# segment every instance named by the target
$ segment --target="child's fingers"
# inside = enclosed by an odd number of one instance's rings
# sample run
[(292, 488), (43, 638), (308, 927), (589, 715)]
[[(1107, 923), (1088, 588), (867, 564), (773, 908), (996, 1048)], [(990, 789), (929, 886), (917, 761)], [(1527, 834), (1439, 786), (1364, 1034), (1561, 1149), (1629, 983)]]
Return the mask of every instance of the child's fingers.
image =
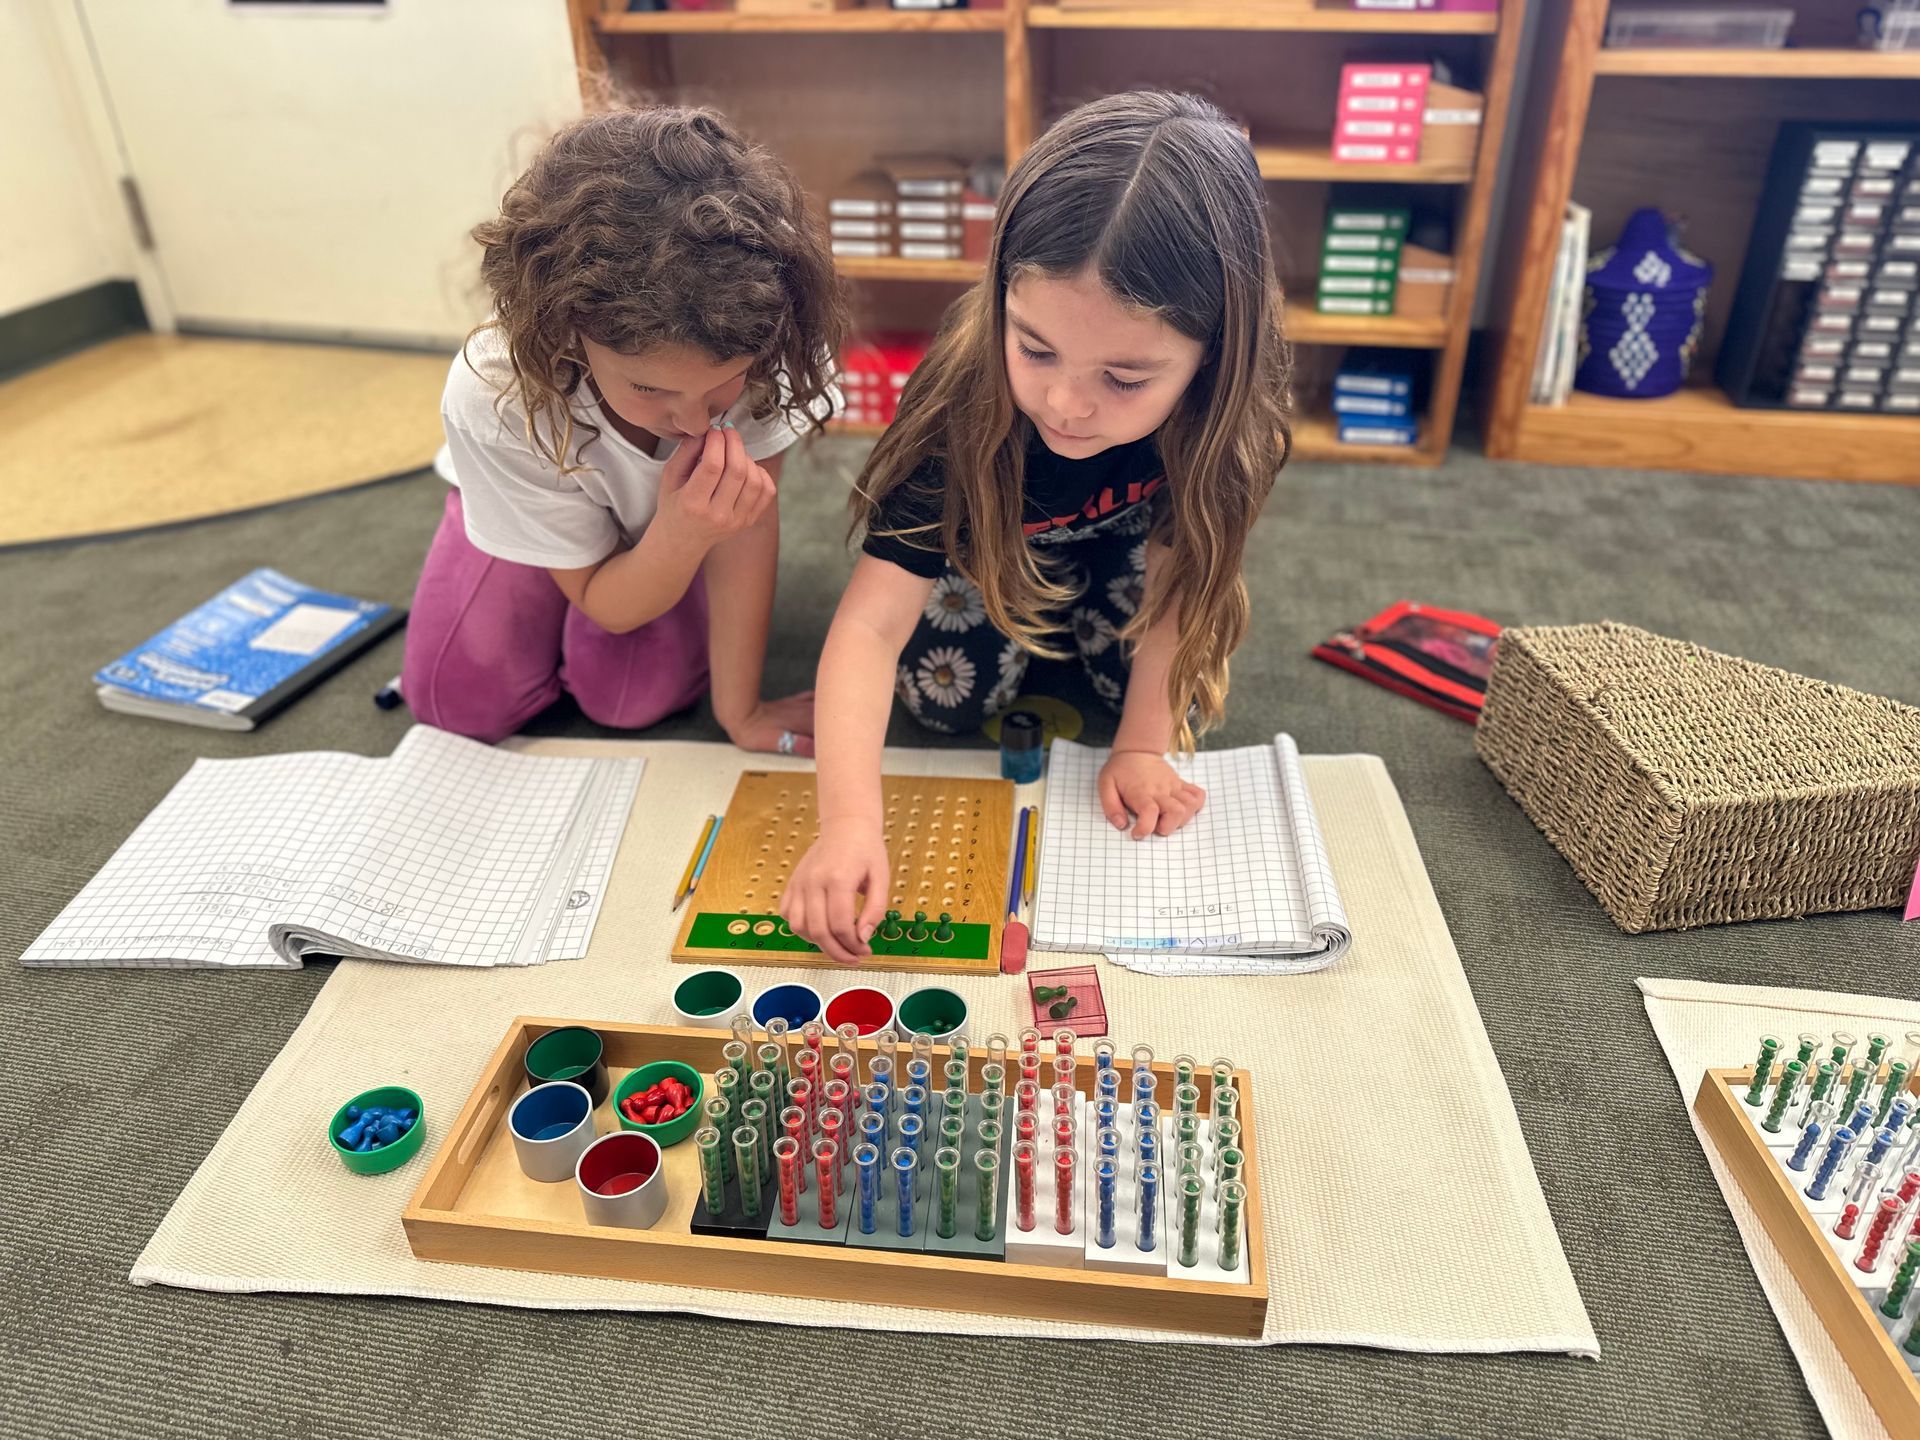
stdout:
[(717, 431), (709, 430), (698, 439), (682, 442), (668, 461), (662, 477), (662, 491), (668, 492), (685, 487), (691, 491), (690, 499), (703, 499), (709, 497), (724, 459), (724, 443)]
[(1141, 839), (1153, 834), (1161, 813), (1159, 804), (1151, 799), (1141, 803), (1131, 835), (1133, 839)]
[(856, 897), (856, 885), (851, 881), (831, 883), (828, 891), (825, 927), (839, 950), (837, 957), (849, 964), (868, 951), (858, 929), (860, 910)]
[(801, 939), (811, 941), (812, 935), (807, 923), (807, 909), (803, 890), (794, 885), (790, 885), (781, 900), (779, 908), (791, 931)]
[(870, 869), (865, 884), (865, 897), (857, 923), (858, 935), (863, 944), (870, 948), (870, 940), (884, 918), (887, 897), (886, 884), (886, 873), (883, 867), (878, 873)]
[(724, 462), (723, 473), (715, 488), (715, 507), (720, 516), (732, 516), (742, 507), (743, 499), (752, 483), (755, 467), (746, 455), (744, 443), (737, 430), (729, 428), (721, 432), (724, 438)]
[(1103, 773), (1099, 779), (1099, 792), (1103, 813), (1110, 824), (1117, 829), (1124, 829), (1127, 825), (1128, 811), (1120, 796), (1116, 782), (1107, 774)]

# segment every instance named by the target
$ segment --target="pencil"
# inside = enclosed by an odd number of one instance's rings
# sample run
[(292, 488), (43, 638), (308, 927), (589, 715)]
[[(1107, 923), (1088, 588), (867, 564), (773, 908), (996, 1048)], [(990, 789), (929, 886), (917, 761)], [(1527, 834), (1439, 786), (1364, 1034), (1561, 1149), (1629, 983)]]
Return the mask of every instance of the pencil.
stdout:
[(691, 891), (696, 870), (705, 853), (717, 822), (717, 817), (710, 815), (706, 820), (699, 838), (690, 856), (677, 888), (672, 908), (676, 912)]
[(711, 854), (724, 823), (724, 816), (714, 818), (711, 830), (707, 835), (692, 877), (689, 894), (695, 892), (702, 879)]
[(1031, 903), (1036, 883), (1038, 834), (1038, 805), (1028, 808), (1028, 831), (1022, 899), (1026, 903)]
[(1013, 859), (1007, 905), (1010, 917), (1016, 917), (1021, 901), (1031, 807), (1021, 807), (1015, 834)]

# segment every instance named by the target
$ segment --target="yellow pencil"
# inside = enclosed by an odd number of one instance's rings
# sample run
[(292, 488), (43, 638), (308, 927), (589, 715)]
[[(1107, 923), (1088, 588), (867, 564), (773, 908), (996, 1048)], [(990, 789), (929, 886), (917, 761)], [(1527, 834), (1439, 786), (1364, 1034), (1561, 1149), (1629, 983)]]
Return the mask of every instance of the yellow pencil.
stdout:
[(1033, 895), (1038, 864), (1037, 857), (1038, 833), (1038, 805), (1030, 808), (1028, 816), (1028, 835), (1027, 852), (1023, 882), (1023, 903), (1030, 903)]
[(707, 841), (717, 821), (717, 817), (709, 815), (689, 859), (678, 886), (672, 908), (676, 912), (691, 892), (695, 869), (705, 849)]

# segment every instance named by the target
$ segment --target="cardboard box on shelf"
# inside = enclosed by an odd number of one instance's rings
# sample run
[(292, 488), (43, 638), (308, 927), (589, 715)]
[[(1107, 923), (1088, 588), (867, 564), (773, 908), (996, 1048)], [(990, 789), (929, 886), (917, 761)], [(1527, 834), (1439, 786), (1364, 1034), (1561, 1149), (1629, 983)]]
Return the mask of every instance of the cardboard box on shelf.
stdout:
[(1393, 315), (1414, 318), (1435, 318), (1447, 314), (1453, 285), (1457, 275), (1452, 256), (1409, 243), (1402, 246)]
[(1455, 86), (1434, 82), (1427, 87), (1418, 155), (1422, 163), (1471, 165), (1476, 155), (1483, 115), (1484, 100), (1480, 93)]

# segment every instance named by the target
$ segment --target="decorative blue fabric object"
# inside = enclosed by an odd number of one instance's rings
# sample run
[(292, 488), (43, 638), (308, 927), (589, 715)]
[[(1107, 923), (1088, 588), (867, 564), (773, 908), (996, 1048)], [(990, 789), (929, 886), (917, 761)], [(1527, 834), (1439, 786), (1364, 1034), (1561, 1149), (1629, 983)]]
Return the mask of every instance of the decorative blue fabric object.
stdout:
[(1649, 398), (1670, 394), (1682, 385), (1699, 341), (1713, 266), (1674, 243), (1667, 221), (1656, 208), (1638, 209), (1628, 220), (1614, 246), (1597, 253), (1588, 265), (1575, 384), (1582, 391), (1621, 398)]

